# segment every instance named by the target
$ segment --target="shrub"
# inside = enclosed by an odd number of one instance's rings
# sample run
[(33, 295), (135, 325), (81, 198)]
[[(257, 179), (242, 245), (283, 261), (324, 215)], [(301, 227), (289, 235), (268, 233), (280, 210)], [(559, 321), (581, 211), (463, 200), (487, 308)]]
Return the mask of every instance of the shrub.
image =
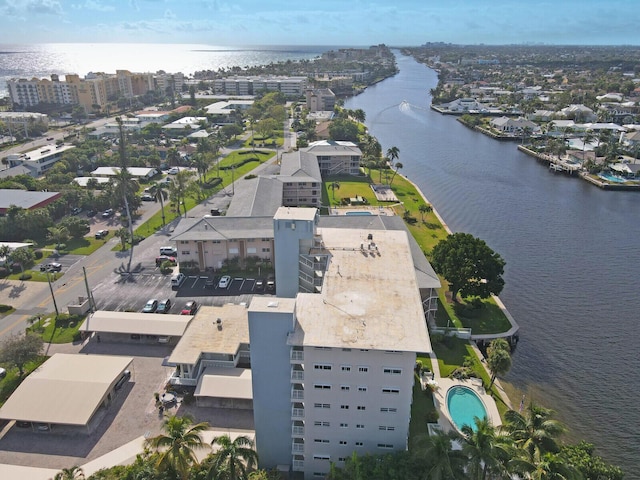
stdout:
[(0, 278), (3, 278), (9, 275), (10, 272), (8, 268), (4, 267), (0, 267)]
[(22, 280), (28, 280), (32, 278), (32, 275), (29, 273), (24, 273), (20, 275), (19, 279)]
[(1, 304), (0, 305), (0, 313), (3, 313), (12, 309), (13, 307), (9, 305)]
[(173, 268), (174, 266), (172, 262), (167, 260), (165, 260), (160, 266), (160, 270), (162, 274), (168, 274), (172, 272), (173, 272)]
[(36, 250), (34, 253), (36, 259), (39, 260), (43, 258), (43, 252), (40, 250)]
[(257, 178), (257, 175), (253, 174), (249, 174), (244, 177), (245, 180), (249, 180), (252, 179)]
[(181, 262), (180, 267), (180, 271), (183, 273), (198, 273), (199, 269), (198, 264), (194, 261), (187, 261), (185, 262)]
[(58, 250), (61, 251), (65, 251), (67, 247), (67, 245), (63, 243), (61, 243), (56, 246), (57, 251)]
[(434, 409), (430, 409), (426, 414), (426, 422), (429, 423), (437, 423), (439, 418), (438, 410)]

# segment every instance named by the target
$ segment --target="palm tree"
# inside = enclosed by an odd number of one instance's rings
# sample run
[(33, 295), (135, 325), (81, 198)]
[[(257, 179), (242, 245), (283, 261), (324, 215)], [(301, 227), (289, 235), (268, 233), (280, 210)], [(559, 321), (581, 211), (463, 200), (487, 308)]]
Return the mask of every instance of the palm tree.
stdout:
[(199, 178), (201, 185), (204, 181), (204, 177), (209, 169), (211, 161), (210, 153), (199, 153), (195, 155), (194, 162)]
[(431, 206), (430, 205), (422, 204), (421, 204), (418, 209), (421, 215), (421, 222), (424, 223), (424, 214), (428, 214), (429, 213), (433, 210)]
[(115, 183), (114, 190), (118, 196), (121, 196), (123, 200), (126, 214), (128, 220), (131, 242), (131, 249), (128, 262), (127, 271), (129, 274), (131, 271), (131, 265), (133, 258), (134, 244), (133, 221), (129, 206), (129, 198), (135, 196), (139, 187), (138, 183), (132, 176), (127, 168), (125, 138), (124, 131), (121, 118), (118, 116), (117, 120), (119, 128), (119, 153), (120, 167), (115, 176)]
[(124, 227), (121, 227), (116, 231), (114, 235), (120, 240), (121, 244), (121, 249), (123, 252), (126, 248), (126, 243), (129, 238), (130, 233), (128, 229)]
[(188, 478), (191, 466), (198, 463), (195, 453), (197, 449), (207, 448), (201, 437), (202, 432), (209, 428), (209, 424), (205, 422), (195, 424), (192, 417), (186, 415), (181, 417), (175, 416), (167, 417), (163, 423), (164, 433), (145, 441), (145, 445), (159, 453), (156, 463), (156, 468), (162, 471), (168, 470), (174, 472), (178, 478), (183, 479)]
[(0, 244), (0, 258), (4, 258), (5, 264), (8, 260), (8, 258), (11, 251), (11, 247), (10, 246), (6, 244), (2, 244), (1, 246)]
[(553, 411), (530, 402), (527, 407), (524, 415), (514, 410), (510, 410), (505, 413), (505, 424), (503, 428), (509, 435), (516, 446), (525, 452), (529, 461), (536, 461), (542, 458), (545, 453), (556, 453), (560, 450), (556, 439), (567, 430), (560, 422), (551, 418)]
[(434, 435), (429, 435), (425, 440), (421, 440), (418, 445), (418, 455), (426, 459), (428, 466), (428, 470), (424, 479), (430, 480), (465, 479), (465, 473), (466, 459), (460, 450), (453, 450), (452, 446), (452, 442), (460, 439), (460, 435), (453, 431), (447, 433), (443, 432), (439, 432)]
[(175, 179), (170, 188), (171, 195), (176, 203), (178, 215), (181, 216), (180, 205), (184, 205), (184, 210), (185, 218), (187, 211), (186, 206), (184, 203), (189, 190), (190, 180), (193, 175), (193, 172), (188, 170), (182, 170), (175, 177)]
[(85, 476), (83, 471), (81, 467), (77, 466), (72, 467), (63, 469), (54, 476), (54, 480), (84, 480)]
[(395, 168), (395, 169), (390, 182), (388, 183), (391, 185), (399, 169), (403, 168), (403, 164), (400, 162), (396, 162), (394, 166)]
[(63, 469), (54, 476), (54, 480), (84, 480), (85, 476), (83, 471), (81, 467), (77, 466), (72, 467)]
[(394, 161), (398, 159), (399, 157), (399, 151), (398, 147), (392, 146), (387, 150), (386, 155), (390, 164), (393, 165)]
[(461, 428), (463, 445), (462, 451), (466, 456), (468, 460), (468, 478), (478, 480), (486, 480), (490, 474), (494, 474), (503, 475), (506, 471), (505, 465), (511, 457), (509, 445), (509, 438), (498, 433), (487, 418), (480, 419), (475, 417), (475, 429), (471, 426), (466, 424)]
[(178, 151), (175, 147), (171, 147), (167, 152), (167, 160), (169, 165), (172, 166), (178, 166), (178, 165), (180, 161), (180, 155)]
[(491, 389), (497, 376), (505, 374), (510, 370), (512, 363), (509, 344), (503, 339), (499, 338), (492, 341), (487, 350), (488, 355), (487, 360), (487, 365), (491, 374), (491, 380), (488, 389)]
[(329, 187), (332, 191), (333, 200), (335, 201), (335, 190), (338, 189), (339, 191), (340, 187), (340, 183), (338, 181), (334, 181), (329, 184)]
[(222, 435), (213, 439), (212, 446), (219, 446), (219, 450), (214, 454), (215, 458), (207, 478), (214, 480), (222, 479), (237, 480), (247, 480), (249, 472), (258, 462), (258, 456), (254, 448), (254, 442), (249, 438), (245, 436), (238, 436), (233, 442), (228, 435)]
[(165, 189), (163, 184), (157, 182), (152, 185), (151, 190), (151, 194), (156, 201), (160, 201), (161, 206), (161, 210), (162, 222), (163, 228), (166, 224), (165, 219), (164, 201), (168, 199), (169, 194), (167, 190)]

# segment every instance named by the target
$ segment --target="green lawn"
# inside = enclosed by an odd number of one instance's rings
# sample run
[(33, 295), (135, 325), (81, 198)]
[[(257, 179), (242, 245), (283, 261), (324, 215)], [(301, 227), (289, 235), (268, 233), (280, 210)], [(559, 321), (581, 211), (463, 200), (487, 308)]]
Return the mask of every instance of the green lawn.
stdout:
[(436, 423), (438, 416), (434, 403), (432, 395), (430, 391), (422, 391), (419, 379), (416, 377), (414, 382), (413, 393), (413, 401), (411, 407), (411, 415), (409, 429), (409, 449), (415, 446), (416, 440), (424, 436), (428, 435), (427, 423)]
[[(42, 272), (38, 269), (25, 269), (24, 273), (32, 276), (26, 281), (47, 282), (47, 277), (46, 272)], [(21, 280), (22, 273), (20, 272), (9, 274), (6, 278), (12, 280)], [(63, 272), (53, 272), (49, 274), (52, 282), (58, 279), (63, 276)]]
[(27, 330), (40, 335), (45, 343), (61, 344), (70, 343), (78, 339), (79, 335), (78, 329), (85, 317), (65, 314), (61, 314), (55, 321), (55, 314), (44, 315), (41, 320), (34, 323)]
[[(186, 197), (185, 204), (187, 211), (193, 208), (204, 200), (232, 183), (233, 180), (237, 180), (250, 172), (262, 163), (274, 156), (276, 152), (256, 150), (255, 155), (251, 152), (243, 154), (239, 151), (235, 151), (220, 161), (220, 166), (219, 175), (222, 179), (222, 183), (214, 187), (208, 187), (205, 185), (201, 190), (201, 200), (191, 197)], [(134, 234), (145, 238), (162, 228), (162, 211), (159, 211), (148, 220), (139, 226), (134, 230)], [(179, 216), (175, 206), (172, 202), (167, 201), (164, 205), (165, 223), (166, 225)], [(205, 181), (210, 181), (218, 176), (218, 167), (208, 171), (205, 177)], [(234, 169), (222, 169), (234, 165), (238, 165), (247, 158), (254, 159)], [(119, 250), (121, 245), (117, 245), (113, 250)], [(184, 208), (181, 206), (181, 213), (184, 214)]]
[[(370, 186), (372, 183), (368, 176), (356, 177), (348, 175), (344, 176), (335, 176), (329, 177), (323, 182), (322, 201), (322, 205), (341, 206), (341, 198), (352, 198), (358, 196), (364, 197), (371, 206), (385, 205), (377, 200)], [(330, 187), (334, 182), (340, 186), (334, 190)]]
[(35, 361), (27, 363), (25, 366), (25, 377), (19, 377), (19, 373), (17, 368), (7, 368), (7, 374), (5, 378), (0, 381), (0, 407), (1, 407), (21, 383), (23, 379), (42, 364), (48, 358), (44, 356)]
[[(74, 238), (66, 242), (67, 247), (64, 253), (76, 255), (89, 255), (102, 246), (103, 246), (107, 239), (99, 240), (89, 236), (86, 237)], [(57, 246), (53, 243), (44, 246), (45, 249), (54, 250)]]

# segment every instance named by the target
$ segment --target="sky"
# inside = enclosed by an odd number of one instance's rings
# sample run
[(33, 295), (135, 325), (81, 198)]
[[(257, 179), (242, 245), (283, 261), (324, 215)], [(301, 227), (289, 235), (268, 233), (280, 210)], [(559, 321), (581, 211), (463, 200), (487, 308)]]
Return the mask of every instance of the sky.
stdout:
[(184, 43), (220, 45), (321, 45), (367, 46), (382, 43), (392, 46), (413, 46), (431, 42), (444, 42), (462, 44), (515, 44), (530, 43), (549, 44), (640, 45), (640, 0), (303, 0), (0, 0), (0, 43)]

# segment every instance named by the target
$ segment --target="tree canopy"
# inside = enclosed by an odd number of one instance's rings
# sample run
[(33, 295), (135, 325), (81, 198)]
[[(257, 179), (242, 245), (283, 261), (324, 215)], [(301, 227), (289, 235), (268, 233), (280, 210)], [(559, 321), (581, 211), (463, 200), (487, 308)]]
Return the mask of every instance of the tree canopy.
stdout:
[(491, 294), (498, 295), (504, 286), (503, 276), (505, 263), (501, 256), (495, 252), (482, 240), (474, 237), (470, 234), (460, 233), (455, 233), (443, 240), (434, 247), (432, 254), (432, 264), (437, 273), (441, 274), (450, 284), (450, 288), (454, 301), (457, 301), (458, 292), (465, 296), (477, 296), (481, 298), (488, 298)]
[(3, 363), (16, 366), (18, 368), (20, 376), (24, 376), (24, 367), (27, 363), (36, 359), (42, 354), (44, 346), (43, 340), (40, 336), (33, 334), (15, 335), (6, 339), (0, 347), (0, 363)]

